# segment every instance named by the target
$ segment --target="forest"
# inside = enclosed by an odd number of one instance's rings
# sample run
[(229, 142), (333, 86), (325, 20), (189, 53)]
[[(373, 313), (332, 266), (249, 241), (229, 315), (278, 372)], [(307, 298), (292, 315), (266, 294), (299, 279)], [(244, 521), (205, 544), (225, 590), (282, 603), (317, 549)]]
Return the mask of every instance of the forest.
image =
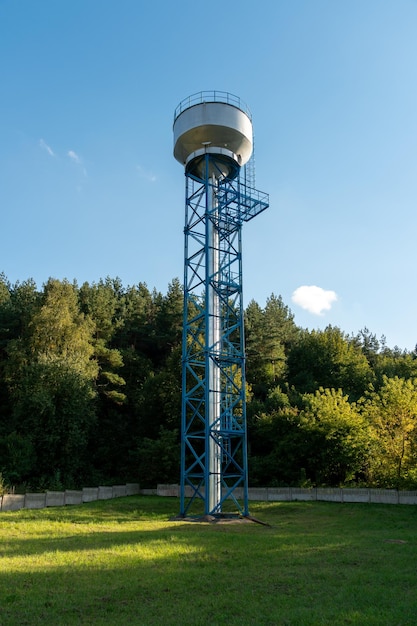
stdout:
[[(165, 295), (143, 283), (125, 288), (119, 278), (81, 285), (51, 278), (39, 290), (32, 279), (12, 285), (4, 274), (0, 274), (0, 483), (21, 490), (59, 489), (137, 481), (144, 487), (179, 480), (179, 438), (181, 406), (181, 355), (183, 291), (177, 278), (169, 284)], [(377, 338), (367, 327), (350, 336), (332, 325), (322, 330), (307, 330), (296, 326), (292, 312), (279, 296), (272, 294), (263, 306), (252, 300), (245, 309), (245, 323), (249, 481), (250, 486), (367, 486), (406, 489), (417, 489), (417, 353), (387, 347), (384, 337)]]

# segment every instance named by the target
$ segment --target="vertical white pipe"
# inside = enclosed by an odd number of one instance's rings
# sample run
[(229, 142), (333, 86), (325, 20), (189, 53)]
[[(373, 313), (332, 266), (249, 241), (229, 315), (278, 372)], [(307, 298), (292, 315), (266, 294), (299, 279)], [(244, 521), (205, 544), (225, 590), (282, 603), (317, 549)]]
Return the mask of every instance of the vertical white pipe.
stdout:
[[(210, 433), (220, 430), (220, 369), (216, 357), (220, 355), (220, 306), (218, 293), (213, 284), (219, 280), (219, 240), (216, 189), (217, 191), (217, 181), (213, 173), (207, 200), (208, 204), (208, 274), (213, 278), (209, 281), (208, 290), (208, 339), (210, 355), (209, 360), (208, 382), (209, 392), (209, 405), (208, 409)], [(220, 512), (219, 505), (221, 498), (221, 457), (220, 448), (216, 442), (216, 438), (210, 436), (208, 453), (209, 467), (209, 510)]]

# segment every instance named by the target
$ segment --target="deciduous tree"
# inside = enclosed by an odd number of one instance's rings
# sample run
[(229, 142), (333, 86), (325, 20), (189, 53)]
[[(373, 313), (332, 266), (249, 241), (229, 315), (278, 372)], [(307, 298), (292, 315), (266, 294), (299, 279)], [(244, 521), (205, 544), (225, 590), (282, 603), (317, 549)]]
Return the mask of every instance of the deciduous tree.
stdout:
[(415, 486), (417, 482), (417, 379), (402, 379), (396, 376), (392, 378), (383, 375), (383, 384), (377, 391), (372, 386), (363, 403), (362, 413), (369, 422), (371, 428), (373, 452), (371, 459), (370, 472), (370, 477), (373, 483), (380, 486), (401, 488), (410, 485)]
[(329, 326), (324, 330), (303, 331), (300, 335), (298, 342), (292, 349), (288, 357), (288, 382), (290, 386), (294, 386), (301, 393), (313, 393), (321, 387), (342, 389), (344, 393), (348, 395), (350, 400), (357, 400), (362, 396), (369, 383), (373, 380), (374, 375), (366, 357), (358, 347), (337, 327)]

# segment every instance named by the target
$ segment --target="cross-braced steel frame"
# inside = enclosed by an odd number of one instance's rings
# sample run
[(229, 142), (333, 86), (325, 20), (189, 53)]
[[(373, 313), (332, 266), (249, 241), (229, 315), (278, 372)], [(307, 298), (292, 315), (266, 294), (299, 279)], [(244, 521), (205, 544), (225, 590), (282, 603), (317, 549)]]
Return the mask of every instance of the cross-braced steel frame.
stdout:
[(241, 229), (243, 222), (252, 218), (268, 207), (268, 196), (245, 186), (240, 180), (240, 171), (234, 179), (224, 177), (222, 165), (217, 155), (205, 154), (202, 178), (186, 171), (185, 259), (184, 270), (184, 312), (182, 368), (181, 481), (181, 515), (191, 514), (194, 504), (200, 503), (199, 514), (203, 500), (204, 514), (221, 515), (225, 512), (223, 506), (227, 499), (233, 502), (235, 511), (244, 516), (248, 515), (248, 485), (245, 385), (245, 358), (242, 293), (242, 252)]

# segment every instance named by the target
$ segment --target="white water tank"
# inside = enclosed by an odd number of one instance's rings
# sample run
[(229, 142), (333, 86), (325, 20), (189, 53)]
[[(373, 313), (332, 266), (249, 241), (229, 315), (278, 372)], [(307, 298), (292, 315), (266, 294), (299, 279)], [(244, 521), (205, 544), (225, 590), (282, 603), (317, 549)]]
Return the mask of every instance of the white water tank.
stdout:
[(187, 172), (200, 177), (205, 176), (205, 157), (207, 153), (211, 155), (212, 171), (208, 173), (217, 177), (226, 177), (233, 178), (239, 170), (251, 157), (253, 146), (253, 131), (250, 113), (237, 97), (225, 92), (201, 92), (183, 100), (176, 109), (173, 128), (174, 136), (174, 157), (185, 166)]

